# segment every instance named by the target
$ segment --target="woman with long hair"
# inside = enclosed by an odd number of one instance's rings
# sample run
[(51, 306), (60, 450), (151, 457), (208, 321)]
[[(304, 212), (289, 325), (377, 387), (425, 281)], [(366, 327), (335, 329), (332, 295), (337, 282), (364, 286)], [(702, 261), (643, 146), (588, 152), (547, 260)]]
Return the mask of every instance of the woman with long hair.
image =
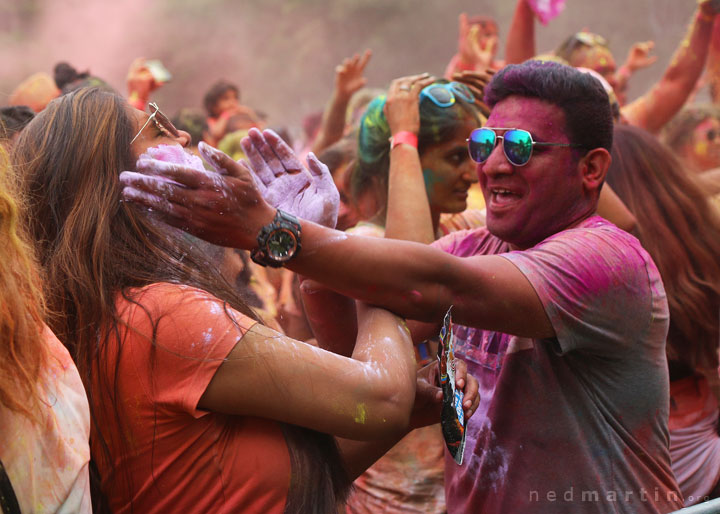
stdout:
[(675, 475), (688, 505), (720, 493), (720, 438), (718, 434), (718, 347), (720, 339), (720, 217), (693, 175), (684, 169), (674, 154), (649, 133), (634, 127), (618, 125), (615, 130), (611, 165), (606, 179), (637, 219), (636, 234), (657, 265), (664, 283), (670, 311), (670, 325), (667, 341), (667, 352), (671, 379), (670, 430), (670, 448)]
[(351, 477), (363, 470), (356, 457), (367, 459), (368, 449), (339, 438), (364, 440), (400, 437), (410, 422), (416, 379), (411, 342), (401, 320), (386, 311), (362, 306), (358, 311), (358, 340), (351, 357), (344, 357), (288, 338), (265, 327), (241, 297), (181, 234), (154, 219), (151, 214), (121, 202), (119, 172), (133, 169), (144, 152), (159, 145), (187, 145), (190, 136), (175, 129), (156, 107), (152, 115), (130, 108), (120, 96), (86, 88), (56, 100), (29, 125), (15, 148), (15, 160), (23, 177), (31, 229), (46, 273), (46, 297), (53, 312), (52, 327), (73, 354), (88, 392), (92, 416), (91, 449), (101, 480), (101, 488), (113, 511), (284, 512), (334, 512), (346, 496)]
[[(478, 180), (474, 163), (468, 155), (466, 140), (472, 130), (480, 126), (486, 119), (477, 109), (476, 94), (466, 84), (420, 76), (399, 78), (392, 82), (387, 94), (376, 97), (368, 106), (360, 122), (356, 163), (351, 176), (351, 192), (357, 203), (373, 206), (372, 216), (347, 231), (355, 234), (401, 239), (429, 243), (450, 231), (485, 225), (484, 212), (466, 209), (469, 190)], [(348, 502), (347, 513), (400, 512), (442, 513), (446, 511), (444, 474), (445, 446), (439, 424), (411, 432), (355, 481), (355, 489)], [(422, 365), (434, 358), (437, 352), (435, 343), (424, 342), (416, 346), (418, 364)]]
[[(0, 146), (0, 353), (0, 461), (0, 475), (6, 474), (0, 481), (3, 510), (14, 504), (21, 512), (91, 512), (88, 466), (90, 455), (88, 444), (90, 422), (87, 399), (77, 371), (67, 351), (44, 324), (45, 309), (39, 275), (32, 248), (19, 226), (19, 218), (10, 166), (4, 150)], [(7, 480), (13, 491), (8, 493)]]

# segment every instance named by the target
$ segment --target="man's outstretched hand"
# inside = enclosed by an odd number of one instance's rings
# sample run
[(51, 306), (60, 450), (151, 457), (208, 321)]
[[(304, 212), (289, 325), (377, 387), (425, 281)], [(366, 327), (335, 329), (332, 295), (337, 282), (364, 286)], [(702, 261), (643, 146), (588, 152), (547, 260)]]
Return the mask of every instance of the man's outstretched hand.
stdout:
[(120, 174), (123, 199), (146, 207), (163, 221), (217, 245), (246, 249), (251, 249), (258, 245), (256, 239), (259, 230), (273, 219), (275, 211), (263, 198), (256, 184), (253, 174), (245, 164), (236, 162), (223, 153), (201, 143), (201, 152), (217, 171), (200, 170), (192, 167), (150, 159), (141, 159), (137, 162), (136, 171), (125, 171)]
[(250, 162), (236, 162), (223, 153), (201, 142), (200, 152), (216, 171), (208, 171), (152, 159), (143, 158), (137, 162), (136, 171), (125, 171), (120, 174), (124, 200), (140, 204), (151, 210), (165, 222), (215, 244), (252, 250), (257, 244), (256, 237), (262, 227), (272, 221), (276, 209), (281, 209), (303, 219), (331, 227), (336, 225), (339, 195), (328, 169), (312, 153), (308, 158), (308, 170), (275, 132), (254, 130), (242, 143)]
[(241, 144), (249, 160), (249, 167), (254, 173), (258, 187), (266, 201), (274, 207), (290, 213), (300, 218), (331, 228), (336, 227), (340, 197), (328, 168), (316, 158), (312, 151), (307, 158), (307, 169), (300, 161), (289, 146), (272, 130), (260, 131), (252, 128), (247, 137), (242, 140)]

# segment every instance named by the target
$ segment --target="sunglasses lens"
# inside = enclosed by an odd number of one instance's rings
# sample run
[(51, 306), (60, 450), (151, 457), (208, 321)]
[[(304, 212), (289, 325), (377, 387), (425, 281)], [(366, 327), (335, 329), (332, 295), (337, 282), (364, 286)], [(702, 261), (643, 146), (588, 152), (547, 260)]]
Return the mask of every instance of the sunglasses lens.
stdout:
[(450, 106), (454, 103), (455, 99), (451, 91), (450, 91), (441, 85), (433, 85), (425, 89), (426, 94), (439, 106), (444, 107)]
[(504, 151), (509, 161), (513, 164), (519, 166), (526, 164), (530, 159), (532, 152), (532, 139), (530, 133), (522, 130), (510, 130), (505, 133), (503, 138), (504, 144)]
[(708, 131), (706, 135), (707, 139), (709, 142), (713, 142), (716, 138), (718, 135), (714, 129), (712, 129)]
[(469, 88), (464, 84), (459, 83), (455, 82), (451, 82), (450, 86), (455, 95), (459, 96), (460, 98), (469, 103), (474, 103), (474, 96)]
[(472, 130), (469, 139), (469, 154), (474, 161), (480, 163), (485, 162), (491, 154), (496, 144), (496, 135), (493, 130), (484, 128)]

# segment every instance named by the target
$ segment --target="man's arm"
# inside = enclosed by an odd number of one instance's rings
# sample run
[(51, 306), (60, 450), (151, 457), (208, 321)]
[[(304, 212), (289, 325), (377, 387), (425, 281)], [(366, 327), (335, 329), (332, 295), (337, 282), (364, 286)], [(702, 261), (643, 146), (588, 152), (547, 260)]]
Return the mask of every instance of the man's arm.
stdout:
[(406, 318), (428, 322), (440, 322), (450, 306), (454, 306), (454, 319), (460, 324), (535, 338), (551, 337), (554, 333), (540, 300), (528, 280), (511, 262), (499, 256), (479, 256), (468, 258), (459, 258), (425, 245), (402, 241), (348, 236), (338, 237), (334, 231), (308, 223), (303, 223), (303, 252), (288, 265), (289, 269), (323, 283), (342, 294), (376, 305), (380, 305)]
[[(525, 276), (509, 261), (499, 256), (456, 257), (426, 245), (411, 242), (352, 236), (305, 221), (302, 225), (302, 249), (287, 266), (292, 271), (317, 281), (342, 294), (376, 305), (382, 306), (406, 318), (438, 323), (452, 304), (457, 323), (534, 338), (552, 337), (554, 332), (537, 294)], [(168, 223), (216, 244), (245, 249), (256, 248), (258, 231), (274, 219), (276, 210), (265, 202), (253, 174), (243, 162), (237, 163), (220, 151), (202, 144), (199, 151), (219, 170), (219, 174), (156, 161), (138, 162), (138, 172), (123, 172), (120, 177), (124, 199), (150, 207)], [(282, 162), (274, 162), (278, 168), (276, 178), (265, 186), (269, 190), (276, 185), (284, 190), (286, 186), (280, 177), (296, 178), (297, 168), (282, 173)], [(286, 198), (291, 207), (297, 208), (297, 202), (306, 202), (311, 206), (325, 202), (316, 195), (300, 195)], [(266, 143), (274, 160), (284, 151), (279, 138), (268, 131)], [(328, 172), (315, 164), (313, 173), (318, 173), (317, 182), (323, 183)]]

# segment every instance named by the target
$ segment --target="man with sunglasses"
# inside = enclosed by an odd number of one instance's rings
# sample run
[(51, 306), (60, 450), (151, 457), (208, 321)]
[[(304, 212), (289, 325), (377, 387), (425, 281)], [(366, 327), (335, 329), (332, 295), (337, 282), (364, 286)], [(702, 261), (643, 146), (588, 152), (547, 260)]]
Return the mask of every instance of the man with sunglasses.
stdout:
[[(184, 186), (176, 186), (151, 176), (123, 172), (124, 197), (165, 213), (168, 221), (212, 242), (253, 250), (271, 266), (282, 265), (348, 296), (387, 308), (406, 317), (417, 342), (435, 334), (450, 305), (456, 325), (456, 352), (480, 382), (481, 405), (468, 424), (464, 464), (459, 466), (449, 457), (446, 466), (446, 500), (449, 513), (568, 512), (666, 512), (682, 506), (667, 447), (668, 385), (665, 340), (668, 327), (668, 307), (658, 270), (636, 239), (594, 214), (610, 159), (612, 120), (607, 94), (596, 78), (556, 63), (529, 62), (504, 68), (491, 80), (484, 99), (492, 110), (485, 127), (469, 135), (469, 151), (476, 162), (487, 205), (487, 228), (454, 233), (429, 246), (400, 241), (347, 236), (285, 214), (283, 209), (302, 217), (304, 202), (318, 201), (312, 198), (283, 199), (271, 208), (259, 194), (254, 180), (261, 180), (267, 189), (293, 176), (281, 171), (294, 158), (272, 133), (252, 136), (266, 163), (253, 163), (258, 179), (246, 168), (217, 153), (215, 164), (222, 175), (211, 180), (192, 169), (154, 169)], [(390, 151), (414, 151), (409, 137)], [(281, 231), (285, 240), (268, 245), (268, 236)]]

